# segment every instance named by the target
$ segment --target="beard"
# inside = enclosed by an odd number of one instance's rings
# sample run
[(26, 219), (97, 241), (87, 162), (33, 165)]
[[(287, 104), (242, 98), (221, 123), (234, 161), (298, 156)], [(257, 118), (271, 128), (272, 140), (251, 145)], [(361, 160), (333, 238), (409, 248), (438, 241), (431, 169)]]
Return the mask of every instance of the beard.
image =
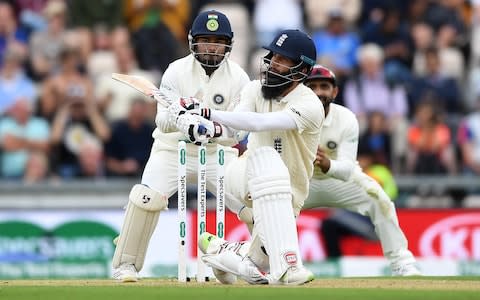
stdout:
[(325, 110), (326, 109), (327, 109), (332, 102), (334, 102), (334, 98), (326, 96), (318, 96), (318, 97), (322, 104)]
[[(293, 83), (292, 81), (289, 82), (285, 79), (277, 75), (270, 73), (266, 74), (265, 72), (264, 77), (265, 83), (269, 85), (280, 85), (274, 87), (262, 85), (261, 90), (263, 98), (270, 100), (278, 99), (286, 90), (290, 88)], [(279, 84), (284, 84), (282, 85)]]
[(212, 67), (217, 68), (220, 63), (221, 63), (225, 56), (224, 55), (210, 54), (197, 54), (196, 56), (197, 60), (208, 67)]

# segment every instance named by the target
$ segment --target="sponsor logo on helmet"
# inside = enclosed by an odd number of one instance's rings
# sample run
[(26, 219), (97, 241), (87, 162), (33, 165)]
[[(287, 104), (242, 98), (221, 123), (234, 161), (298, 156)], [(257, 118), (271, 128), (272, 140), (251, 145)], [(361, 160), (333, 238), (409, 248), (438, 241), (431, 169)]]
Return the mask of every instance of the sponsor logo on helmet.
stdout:
[(224, 97), (222, 95), (218, 94), (217, 94), (213, 96), (213, 99), (214, 103), (218, 104), (222, 104), (224, 101)]
[(282, 34), (278, 39), (276, 43), (277, 46), (281, 47), (286, 39), (288, 38), (288, 35), (286, 34)]
[(292, 251), (289, 251), (284, 254), (285, 261), (286, 261), (288, 265), (292, 266), (297, 265), (298, 260), (297, 257), (296, 253)]

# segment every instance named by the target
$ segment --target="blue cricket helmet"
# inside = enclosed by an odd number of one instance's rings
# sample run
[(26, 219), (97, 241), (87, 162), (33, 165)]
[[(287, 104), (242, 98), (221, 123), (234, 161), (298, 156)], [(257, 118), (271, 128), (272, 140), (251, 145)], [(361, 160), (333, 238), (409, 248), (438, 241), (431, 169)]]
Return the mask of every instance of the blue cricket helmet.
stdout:
[[(218, 11), (212, 10), (200, 12), (193, 22), (188, 38), (190, 51), (198, 62), (204, 67), (213, 68), (218, 68), (227, 58), (232, 48), (233, 40), (233, 34), (230, 23), (226, 15)], [(226, 38), (226, 44), (214, 43), (197, 43), (196, 38), (202, 36), (213, 36)], [(214, 53), (203, 50), (198, 50), (198, 45), (215, 45), (220, 48), (224, 47), (224, 53)], [(209, 59), (204, 58), (209, 56)]]
[(233, 34), (230, 23), (226, 15), (218, 11), (212, 10), (202, 12), (197, 16), (193, 22), (190, 32), (190, 34), (193, 38), (197, 36), (206, 35), (223, 36), (229, 38), (230, 40), (233, 39)]
[(284, 30), (280, 32), (268, 46), (263, 46), (263, 48), (272, 52), (286, 57), (296, 62), (303, 62), (311, 68), (315, 65), (316, 61), (316, 48), (314, 43), (310, 36), (303, 32), (299, 30)]

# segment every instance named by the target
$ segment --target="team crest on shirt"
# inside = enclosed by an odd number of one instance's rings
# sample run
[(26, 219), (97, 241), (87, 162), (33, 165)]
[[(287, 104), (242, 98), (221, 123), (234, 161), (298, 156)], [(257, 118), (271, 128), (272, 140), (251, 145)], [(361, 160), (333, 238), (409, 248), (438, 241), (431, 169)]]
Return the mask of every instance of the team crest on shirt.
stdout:
[(275, 151), (276, 149), (277, 153), (282, 154), (282, 149), (283, 151), (282, 147), (283, 149), (282, 141), (281, 137), (278, 137), (274, 138), (274, 146), (273, 144)]
[(333, 141), (328, 141), (327, 144), (327, 148), (331, 150), (333, 150), (337, 148), (337, 143)]
[(218, 104), (222, 104), (223, 103), (225, 99), (224, 98), (221, 94), (215, 94), (213, 97), (213, 99), (214, 103)]

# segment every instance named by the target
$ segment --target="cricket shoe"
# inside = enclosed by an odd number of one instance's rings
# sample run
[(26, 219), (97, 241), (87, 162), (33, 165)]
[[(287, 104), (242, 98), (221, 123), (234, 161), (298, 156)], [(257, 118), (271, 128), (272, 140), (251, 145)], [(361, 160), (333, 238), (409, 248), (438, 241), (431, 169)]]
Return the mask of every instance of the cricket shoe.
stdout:
[(424, 275), (421, 272), (414, 263), (398, 264), (392, 264), (391, 268), (392, 272), (392, 276), (420, 276)]
[(221, 282), (228, 284), (235, 283), (237, 276), (251, 284), (267, 284), (268, 282), (264, 274), (261, 273), (256, 266), (247, 255), (250, 245), (248, 242), (232, 242), (230, 243), (212, 234), (205, 232), (200, 236), (198, 244), (200, 249), (204, 254), (201, 259), (213, 269), (215, 275), (220, 274), (221, 276), (216, 278)]
[(138, 280), (138, 276), (137, 271), (134, 265), (129, 263), (124, 263), (119, 266), (119, 267), (114, 269), (112, 277), (117, 280), (121, 281), (122, 282), (137, 282)]
[(274, 285), (302, 285), (314, 280), (314, 274), (303, 266), (290, 266), (287, 270), (283, 276), (277, 281), (268, 276), (269, 284)]
[[(205, 262), (203, 258), (206, 254), (215, 254), (220, 248), (222, 244), (226, 243), (226, 241), (208, 232), (206, 232), (202, 234), (201, 233), (198, 243), (199, 248), (204, 255), (202, 255), (202, 260)], [(234, 284), (237, 280), (237, 276), (217, 268), (211, 266), (214, 274), (216, 278), (220, 283), (225, 284)]]

